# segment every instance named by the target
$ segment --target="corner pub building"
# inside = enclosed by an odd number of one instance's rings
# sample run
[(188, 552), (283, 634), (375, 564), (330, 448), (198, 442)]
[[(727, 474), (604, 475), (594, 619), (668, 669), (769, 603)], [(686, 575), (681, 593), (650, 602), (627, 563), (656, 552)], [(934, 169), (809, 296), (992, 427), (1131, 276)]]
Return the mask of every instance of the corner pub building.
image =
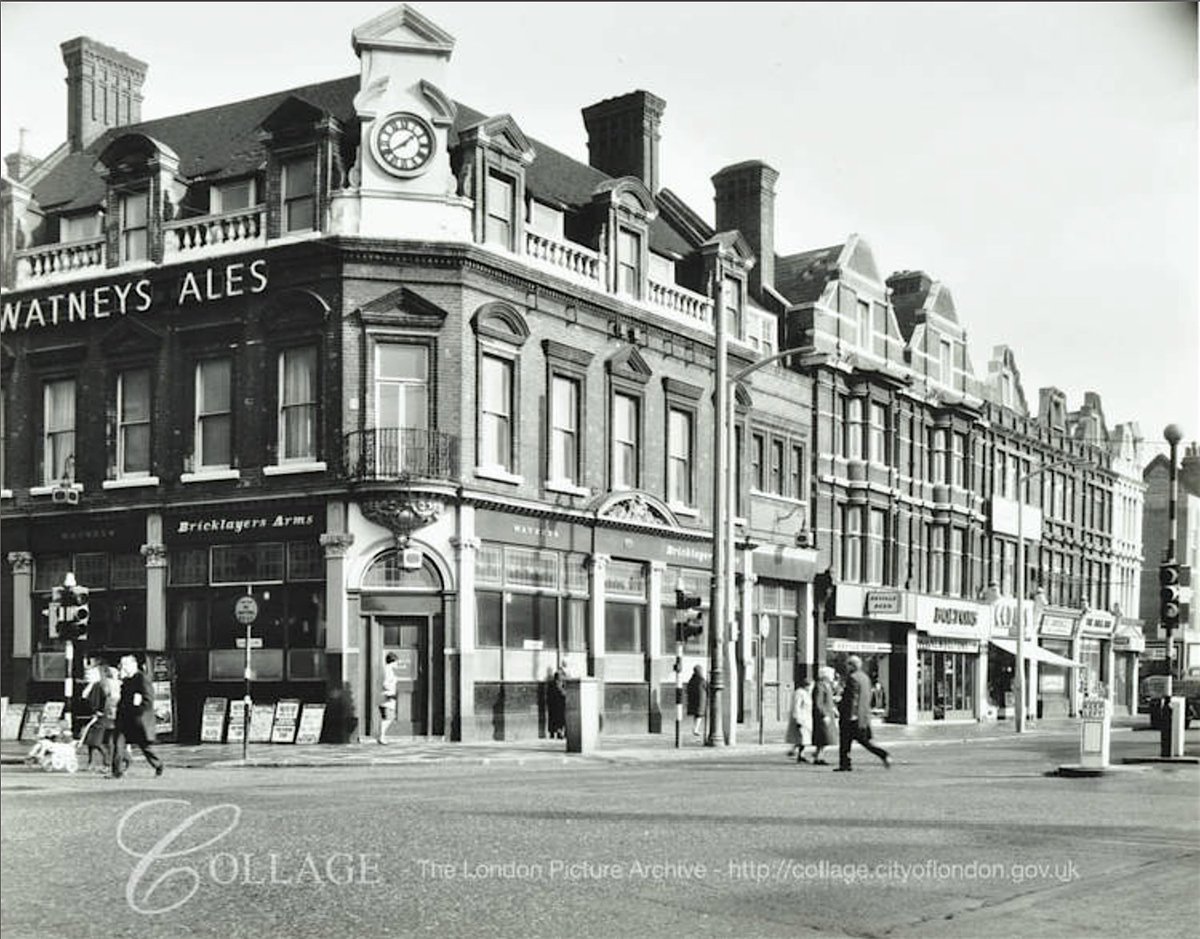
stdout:
[[(141, 120), (144, 62), (85, 37), (62, 44), (68, 82), (67, 142), (43, 160), (13, 153), (3, 185), (2, 457), (4, 564), (0, 677), (11, 701), (60, 700), (66, 660), (42, 613), (67, 570), (91, 590), (92, 621), (82, 654), (131, 651), (168, 658), (174, 671), (178, 739), (197, 740), (205, 697), (241, 698), (243, 654), (234, 604), (248, 593), (256, 600), (253, 698), (327, 703), (324, 741), (374, 733), (384, 654), (396, 651), (401, 675), (397, 734), (506, 739), (545, 733), (541, 685), (557, 664), (600, 681), (604, 733), (659, 731), (673, 717), (674, 589), (708, 595), (712, 555), (714, 316), (726, 325), (731, 373), (776, 353), (787, 305), (772, 287), (773, 246), (761, 239), (775, 172), (754, 161), (715, 174), (716, 227), (658, 183), (662, 100), (640, 90), (584, 108), (589, 165), (527, 137), (513, 116), (481, 114), (451, 99), (446, 82), (454, 38), (403, 4), (352, 30), (361, 74), (186, 114)], [(734, 561), (730, 646), (735, 721), (754, 718), (754, 626), (767, 614), (772, 624), (763, 651), (766, 719), (783, 720), (796, 676), (818, 660), (810, 589), (817, 562), (809, 531), (810, 447), (810, 378), (770, 362), (735, 386)], [(708, 627), (682, 663), (708, 665)]]

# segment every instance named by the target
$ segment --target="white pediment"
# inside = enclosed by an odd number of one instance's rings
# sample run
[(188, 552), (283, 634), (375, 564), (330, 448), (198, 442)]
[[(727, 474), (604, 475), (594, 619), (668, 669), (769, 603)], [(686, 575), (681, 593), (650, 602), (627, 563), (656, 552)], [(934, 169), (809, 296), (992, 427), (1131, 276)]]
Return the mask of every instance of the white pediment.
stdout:
[(352, 40), (355, 53), (361, 56), (363, 49), (380, 49), (433, 54), (449, 57), (453, 50), (455, 41), (453, 36), (404, 3), (353, 29)]

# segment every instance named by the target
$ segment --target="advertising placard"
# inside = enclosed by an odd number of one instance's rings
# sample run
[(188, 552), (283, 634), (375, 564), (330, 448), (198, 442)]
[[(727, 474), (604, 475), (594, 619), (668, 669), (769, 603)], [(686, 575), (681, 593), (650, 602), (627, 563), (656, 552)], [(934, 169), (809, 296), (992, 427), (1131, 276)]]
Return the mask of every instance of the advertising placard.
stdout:
[(156, 737), (160, 741), (173, 741), (175, 736), (174, 713), (174, 662), (170, 656), (159, 654), (148, 654), (148, 671), (154, 693), (155, 707)]
[(20, 733), (19, 740), (23, 742), (34, 741), (38, 739), (44, 704), (28, 704), (25, 720)]
[(0, 739), (12, 741), (19, 739), (21, 727), (25, 716), (26, 705), (21, 703), (9, 703), (5, 708), (2, 721), (0, 725)]
[(283, 699), (276, 703), (274, 715), (274, 723), (270, 738), (272, 743), (294, 743), (301, 710), (301, 702), (297, 699)]
[(48, 735), (58, 733), (62, 727), (62, 720), (65, 710), (65, 702), (59, 701), (46, 702), (42, 713), (38, 735)]
[(226, 713), (228, 705), (228, 699), (221, 697), (206, 697), (203, 707), (200, 738), (202, 742), (208, 742), (219, 743), (223, 742)]
[(326, 705), (322, 703), (318, 704), (306, 703), (302, 709), (299, 726), (295, 741), (296, 744), (315, 744), (319, 742), (323, 726)]
[(253, 704), (251, 716), (249, 743), (269, 743), (272, 739), (272, 728), (275, 712), (275, 706), (271, 704)]

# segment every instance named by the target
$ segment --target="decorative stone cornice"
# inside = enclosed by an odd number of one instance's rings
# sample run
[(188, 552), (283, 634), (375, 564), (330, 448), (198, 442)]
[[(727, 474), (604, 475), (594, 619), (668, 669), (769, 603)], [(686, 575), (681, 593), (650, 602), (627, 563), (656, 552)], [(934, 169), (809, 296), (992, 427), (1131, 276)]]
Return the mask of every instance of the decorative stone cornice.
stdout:
[(389, 496), (364, 499), (360, 504), (360, 508), (365, 518), (392, 531), (398, 548), (406, 547), (412, 533), (436, 521), (445, 507), (443, 503), (430, 499), (413, 498), (406, 495), (393, 495)]
[(24, 551), (15, 551), (7, 553), (6, 558), (11, 567), (14, 575), (28, 575), (32, 573), (33, 567), (34, 556), (32, 552)]
[(326, 559), (336, 559), (345, 557), (348, 550), (355, 540), (353, 533), (343, 532), (336, 533), (324, 533), (319, 536), (319, 542), (324, 549)]
[(140, 553), (145, 560), (145, 565), (148, 569), (157, 568), (163, 568), (167, 567), (168, 561), (168, 550), (165, 544), (157, 543), (148, 543), (140, 546)]

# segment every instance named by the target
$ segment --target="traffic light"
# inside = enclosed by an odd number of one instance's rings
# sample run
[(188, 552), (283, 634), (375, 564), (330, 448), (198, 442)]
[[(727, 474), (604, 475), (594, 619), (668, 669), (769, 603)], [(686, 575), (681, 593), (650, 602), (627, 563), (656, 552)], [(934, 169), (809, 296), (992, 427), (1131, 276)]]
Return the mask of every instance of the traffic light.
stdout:
[(47, 620), (48, 638), (56, 640), (59, 636), (59, 630), (61, 611), (61, 607), (53, 603), (42, 610), (42, 614)]
[(676, 642), (681, 643), (703, 634), (703, 613), (701, 609), (702, 599), (699, 595), (689, 594), (682, 589), (676, 589), (676, 609), (686, 611), (682, 619), (676, 619)]
[(1160, 590), (1160, 621), (1163, 628), (1169, 632), (1177, 628), (1179, 624), (1180, 608), (1180, 579), (1179, 564), (1172, 562), (1161, 564), (1159, 572)]
[(90, 616), (89, 595), (90, 591), (87, 587), (75, 586), (68, 589), (65, 599), (67, 604), (63, 609), (60, 631), (64, 638), (74, 640), (86, 640)]

